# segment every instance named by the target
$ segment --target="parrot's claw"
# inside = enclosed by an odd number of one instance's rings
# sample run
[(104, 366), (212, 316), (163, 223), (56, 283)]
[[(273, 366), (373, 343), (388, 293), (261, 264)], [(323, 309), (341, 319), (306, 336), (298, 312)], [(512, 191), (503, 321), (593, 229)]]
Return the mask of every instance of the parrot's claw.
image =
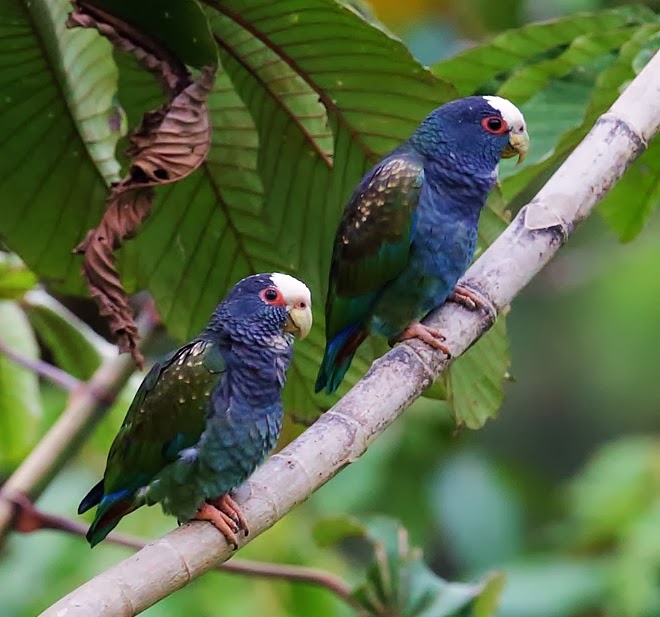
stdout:
[(238, 525), (234, 522), (232, 518), (225, 513), (209, 503), (204, 503), (199, 509), (195, 518), (198, 520), (203, 520), (211, 522), (224, 536), (235, 551), (238, 547), (238, 542), (236, 534), (239, 530)]
[(463, 305), (468, 311), (476, 311), (486, 307), (484, 300), (478, 296), (475, 292), (461, 285), (456, 285), (456, 287), (447, 300), (450, 302)]
[(418, 322), (412, 322), (399, 336), (397, 340), (402, 341), (416, 338), (441, 351), (450, 359), (451, 353), (449, 349), (444, 343), (445, 337), (439, 329), (427, 326)]
[(493, 308), (489, 301), (481, 296), (479, 293), (465, 286), (459, 284), (455, 288), (453, 292), (448, 298), (447, 300), (461, 305), (471, 311), (484, 310), (494, 321), (496, 316)]
[(249, 533), (248, 525), (245, 517), (237, 503), (233, 500), (229, 494), (226, 494), (215, 500), (210, 501), (211, 504), (230, 518), (234, 523), (238, 530), (242, 530), (246, 537)]

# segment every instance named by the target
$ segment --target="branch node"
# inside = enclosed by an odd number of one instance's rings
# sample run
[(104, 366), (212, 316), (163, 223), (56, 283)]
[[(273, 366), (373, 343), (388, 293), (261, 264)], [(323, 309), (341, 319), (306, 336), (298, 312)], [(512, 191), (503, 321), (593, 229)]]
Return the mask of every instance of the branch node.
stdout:
[(618, 115), (611, 112), (607, 112), (598, 118), (594, 126), (594, 128), (600, 125), (611, 125), (610, 132), (618, 134), (624, 134), (632, 142), (636, 157), (648, 147), (648, 143), (640, 131), (636, 129), (631, 121), (619, 114)]
[(342, 466), (353, 463), (357, 460), (366, 449), (368, 442), (368, 437), (362, 424), (357, 419), (343, 413), (333, 408), (323, 415), (334, 419), (346, 427), (346, 430), (350, 437), (349, 449), (345, 458), (342, 462)]
[(573, 230), (573, 225), (562, 218), (558, 212), (552, 208), (543, 200), (537, 196), (521, 210), (521, 215), (524, 229), (529, 232), (549, 232), (555, 236), (555, 240), (551, 244), (557, 244), (557, 247), (566, 242)]

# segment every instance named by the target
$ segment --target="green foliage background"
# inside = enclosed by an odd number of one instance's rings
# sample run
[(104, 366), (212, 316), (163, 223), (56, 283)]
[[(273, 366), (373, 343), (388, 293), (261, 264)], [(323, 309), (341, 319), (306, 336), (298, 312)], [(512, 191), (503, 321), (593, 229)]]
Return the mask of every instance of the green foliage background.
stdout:
[[(365, 456), (242, 552), (241, 557), (318, 566), (341, 574), (359, 590), (365, 574), (376, 585), (383, 571), (368, 567), (369, 555), (347, 539), (333, 549), (315, 542), (314, 528), (321, 518), (351, 514), (361, 519), (377, 511), (400, 519), (434, 571), (447, 580), (481, 581), (490, 570), (504, 571), (506, 582), (497, 615), (504, 617), (657, 617), (660, 613), (660, 392), (657, 387), (660, 287), (657, 282), (660, 152), (656, 142), (632, 167), (600, 209), (515, 303), (505, 326), (503, 320), (422, 399)], [(333, 401), (313, 398), (310, 389), (322, 346), (322, 306), (331, 237), (344, 201), (366, 167), (405, 137), (432, 107), (456, 95), (498, 92), (522, 106), (534, 149), (522, 167), (501, 166), (502, 183), (481, 220), (481, 247), (487, 245), (579, 141), (660, 44), (660, 22), (651, 9), (638, 6), (605, 7), (595, 2), (508, 0), (497, 12), (480, 0), (409, 3), (405, 11), (384, 0), (349, 6), (367, 19), (327, 0), (285, 0), (275, 3), (233, 0), (204, 3), (211, 30), (192, 2), (161, 2), (161, 20), (139, 22), (170, 41), (168, 20), (177, 22), (176, 52), (193, 65), (203, 65), (218, 47), (222, 67), (209, 102), (214, 126), (213, 145), (206, 165), (180, 184), (160, 191), (153, 215), (120, 255), (123, 280), (130, 290), (149, 287), (172, 336), (179, 340), (197, 330), (228, 286), (252, 270), (293, 270), (312, 285), (317, 327), (307, 343), (298, 347), (287, 396), (288, 409), (305, 416)], [(101, 215), (105, 185), (120, 176), (114, 147), (144, 109), (161, 101), (152, 79), (90, 31), (65, 31), (66, 1), (5, 1), (0, 7), (0, 127), (5, 155), (0, 159), (0, 241), (19, 254), (41, 281), (98, 329), (83, 302), (62, 296), (82, 292), (78, 261), (68, 252)], [(121, 558), (126, 550), (103, 545), (91, 553), (80, 539), (47, 532), (11, 539), (0, 555), (0, 595), (5, 615), (31, 616), (83, 581)], [(108, 351), (86, 325), (65, 326), (74, 319), (33, 293), (34, 275), (4, 253), (0, 268), (0, 340), (28, 357), (42, 355), (83, 380), (88, 377)], [(322, 589), (211, 573), (146, 612), (150, 615), (351, 615), (351, 611)], [(60, 413), (65, 396), (0, 356), (0, 479), (10, 473)], [(138, 382), (137, 376), (77, 457), (57, 478), (38, 505), (71, 517), (80, 498), (102, 471), (105, 454)], [(152, 538), (172, 529), (172, 523), (153, 508), (130, 515), (122, 529)], [(422, 608), (393, 604), (405, 615), (492, 615), (486, 601)], [(387, 562), (441, 596), (442, 585), (406, 552)], [(389, 542), (393, 523), (371, 523), (360, 534)], [(454, 431), (455, 420), (475, 429), (500, 410), (499, 417), (479, 432)], [(369, 24), (376, 14), (405, 44)], [(355, 381), (369, 364), (369, 352), (356, 364), (349, 381)], [(41, 581), (31, 594), (24, 591), (27, 580)], [(559, 21), (527, 25), (523, 22), (552, 17)], [(175, 344), (162, 339), (154, 354)], [(507, 369), (514, 381), (501, 384)], [(573, 13), (606, 8), (594, 15)]]

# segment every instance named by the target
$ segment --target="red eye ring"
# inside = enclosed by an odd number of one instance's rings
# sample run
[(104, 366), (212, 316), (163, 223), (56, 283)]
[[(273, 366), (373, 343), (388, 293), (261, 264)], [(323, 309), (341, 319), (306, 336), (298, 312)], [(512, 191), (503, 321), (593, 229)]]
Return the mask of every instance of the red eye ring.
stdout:
[(266, 303), (272, 305), (284, 306), (285, 302), (281, 292), (279, 289), (273, 286), (270, 286), (263, 290), (259, 294), (260, 298)]
[(497, 116), (490, 116), (482, 119), (481, 124), (484, 129), (491, 134), (500, 135), (507, 133), (509, 130), (507, 123), (501, 117)]

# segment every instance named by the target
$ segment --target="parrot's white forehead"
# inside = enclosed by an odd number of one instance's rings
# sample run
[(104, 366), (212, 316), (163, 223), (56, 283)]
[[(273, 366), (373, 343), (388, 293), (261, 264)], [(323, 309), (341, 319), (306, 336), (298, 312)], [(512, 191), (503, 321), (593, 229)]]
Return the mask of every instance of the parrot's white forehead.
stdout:
[(525, 129), (525, 120), (520, 110), (512, 103), (508, 100), (497, 96), (485, 96), (483, 97), (492, 108), (500, 112), (502, 117), (513, 132), (523, 132)]
[(285, 301), (305, 301), (309, 306), (311, 303), (311, 293), (308, 287), (301, 281), (289, 275), (281, 273), (272, 273), (270, 277), (274, 285), (280, 290)]

